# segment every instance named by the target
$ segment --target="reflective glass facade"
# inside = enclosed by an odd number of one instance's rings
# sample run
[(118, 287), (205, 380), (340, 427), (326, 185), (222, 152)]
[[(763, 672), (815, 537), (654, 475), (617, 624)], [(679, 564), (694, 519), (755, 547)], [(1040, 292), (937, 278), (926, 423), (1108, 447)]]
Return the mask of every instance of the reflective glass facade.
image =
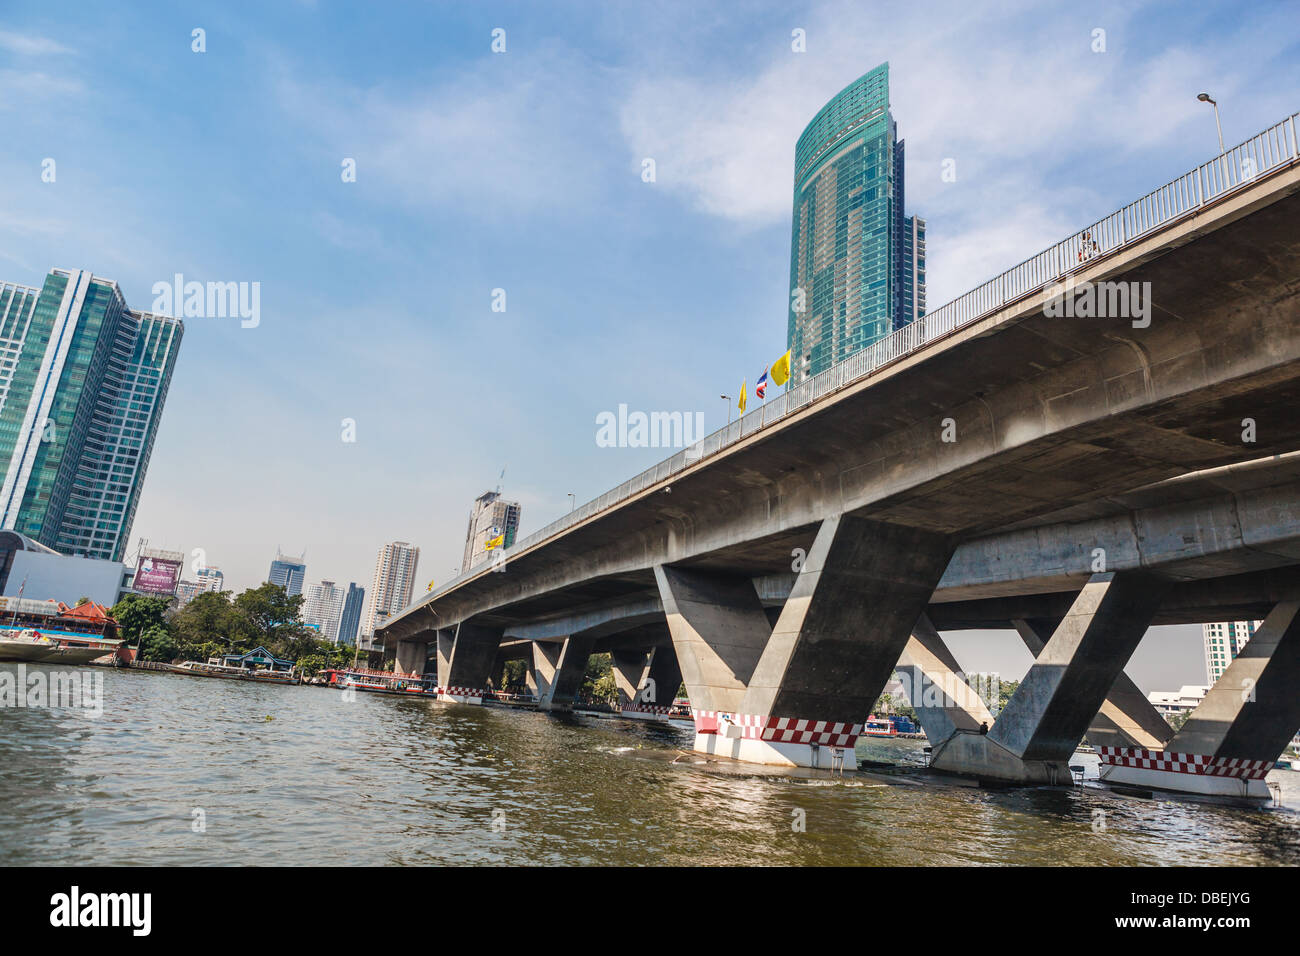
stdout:
[(0, 297), (0, 459), (5, 471), (0, 493), (0, 527), (15, 530), (59, 551), (117, 561), (123, 558), (183, 328), (178, 320), (129, 311), (116, 284), (82, 271), (52, 270), (26, 319), (13, 319), (13, 296)]
[(924, 249), (924, 221), (904, 218), (904, 148), (889, 109), (888, 63), (865, 74), (826, 104), (804, 131), (796, 146), (788, 332), (788, 346), (792, 352), (792, 379), (795, 384), (820, 372), (923, 314), (924, 266), (916, 267), (916, 225), (921, 225), (921, 254)]

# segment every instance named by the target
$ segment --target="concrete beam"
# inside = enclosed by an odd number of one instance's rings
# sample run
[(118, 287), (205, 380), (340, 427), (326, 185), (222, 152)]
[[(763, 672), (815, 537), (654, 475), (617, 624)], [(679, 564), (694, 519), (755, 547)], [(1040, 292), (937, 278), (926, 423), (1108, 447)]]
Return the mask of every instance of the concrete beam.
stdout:
[(547, 642), (539, 641), (532, 644), (532, 663), (527, 673), (528, 690), (539, 702), (550, 695), (559, 663), (563, 642)]
[(681, 669), (672, 646), (659, 644), (644, 652), (625, 650), (610, 652), (619, 695), (619, 704), (624, 716), (639, 719), (667, 719), (674, 697), (682, 682)]
[(717, 712), (739, 712), (746, 690), (770, 633), (770, 626), (752, 583), (747, 578), (659, 565), (654, 569), (672, 640), (694, 710)]
[[(481, 703), (501, 643), (502, 631), (497, 628), (490, 628), (463, 622), (455, 630), (444, 681), (440, 677), (438, 699), (466, 703)], [(440, 659), (442, 649), (440, 640)]]
[(1142, 572), (1095, 574), (1084, 588), (987, 734), (957, 733), (931, 756), (933, 768), (991, 779), (1022, 783), (1070, 783), (1068, 761), (1148, 627), (1168, 582)]
[[(1089, 724), (1086, 733), (1089, 743), (1097, 747), (1110, 746), (1123, 746), (1156, 749), (1163, 748), (1174, 735), (1173, 729), (1155, 708), (1128, 675), (1121, 671), (1097, 714)], [(1060, 622), (1039, 619), (1019, 619), (1012, 622), (1028, 649), (1037, 658)]]
[(429, 644), (437, 641), (437, 631), (431, 629), (413, 637), (396, 643), (395, 648), (395, 669), (407, 674), (424, 675), (427, 663)]
[(551, 711), (566, 711), (572, 709), (574, 699), (581, 686), (589, 658), (597, 639), (595, 635), (588, 633), (572, 635), (563, 641), (557, 658), (554, 678), (545, 694), (539, 697), (539, 709)]
[(996, 720), (985, 702), (963, 677), (959, 664), (927, 616), (922, 614), (906, 644), (896, 669), (909, 700), (932, 746), (938, 745), (958, 732), (979, 733), (982, 725), (986, 731)]

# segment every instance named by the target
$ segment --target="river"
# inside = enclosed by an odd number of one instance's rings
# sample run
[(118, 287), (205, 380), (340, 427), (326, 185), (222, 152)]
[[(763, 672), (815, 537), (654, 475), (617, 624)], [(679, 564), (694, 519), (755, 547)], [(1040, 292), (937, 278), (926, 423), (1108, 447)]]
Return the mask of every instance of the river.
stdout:
[[(104, 680), (103, 714), (95, 719), (68, 709), (0, 707), (0, 864), (126, 865), (513, 864), (803, 865), (1049, 864), (1053, 865), (1300, 864), (1300, 773), (1273, 771), (1283, 788), (1283, 808), (1256, 810), (1122, 796), (1097, 787), (984, 790), (957, 786), (916, 771), (882, 775), (801, 776), (730, 762), (704, 762), (690, 751), (690, 725), (565, 716), (362, 694), (351, 700), (323, 688), (271, 686), (153, 673), (95, 669)], [(920, 743), (869, 739), (859, 744), (858, 756), (915, 763)]]

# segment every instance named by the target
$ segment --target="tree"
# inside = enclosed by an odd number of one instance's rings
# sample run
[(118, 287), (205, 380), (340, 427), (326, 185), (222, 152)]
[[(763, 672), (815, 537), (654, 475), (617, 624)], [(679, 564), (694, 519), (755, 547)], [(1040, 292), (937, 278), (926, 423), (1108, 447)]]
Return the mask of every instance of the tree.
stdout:
[(263, 645), (283, 657), (295, 657), (311, 648), (316, 640), (313, 632), (302, 624), (300, 615), (303, 599), (302, 595), (288, 595), (283, 587), (268, 582), (257, 588), (246, 590), (234, 599), (233, 606), (251, 631), (250, 640)]
[(177, 638), (184, 645), (199, 646), (219, 641), (227, 649), (247, 644), (254, 631), (244, 616), (238, 613), (232, 605), (228, 592), (204, 592), (195, 596), (185, 607), (173, 612), (170, 623)]
[(180, 650), (166, 626), (162, 625), (155, 625), (147, 630), (141, 637), (140, 646), (140, 657), (148, 661), (171, 662), (179, 656)]
[(119, 633), (126, 641), (127, 645), (134, 644), (144, 634), (155, 628), (161, 628), (167, 632), (168, 626), (165, 616), (170, 602), (168, 598), (145, 597), (137, 594), (127, 594), (121, 598), (111, 610), (111, 615), (118, 623)]

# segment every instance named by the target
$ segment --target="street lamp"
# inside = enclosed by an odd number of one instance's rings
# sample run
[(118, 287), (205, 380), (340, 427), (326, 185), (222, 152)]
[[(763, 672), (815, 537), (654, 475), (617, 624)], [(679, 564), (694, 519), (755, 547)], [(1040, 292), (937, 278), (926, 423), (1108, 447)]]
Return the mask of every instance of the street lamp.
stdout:
[(571, 512), (575, 509), (576, 505), (576, 499), (574, 493), (568, 493), (567, 497), (568, 496), (571, 500)]
[(1213, 106), (1216, 121), (1216, 125), (1221, 154), (1226, 152), (1222, 132), (1220, 119), (1216, 101), (1206, 92), (1200, 92), (1197, 97), (1198, 101), (1207, 102)]
[(719, 396), (726, 403), (727, 413), (727, 424), (730, 425), (730, 416), (731, 408), (730, 404), (731, 400), (730, 396), (724, 394)]

